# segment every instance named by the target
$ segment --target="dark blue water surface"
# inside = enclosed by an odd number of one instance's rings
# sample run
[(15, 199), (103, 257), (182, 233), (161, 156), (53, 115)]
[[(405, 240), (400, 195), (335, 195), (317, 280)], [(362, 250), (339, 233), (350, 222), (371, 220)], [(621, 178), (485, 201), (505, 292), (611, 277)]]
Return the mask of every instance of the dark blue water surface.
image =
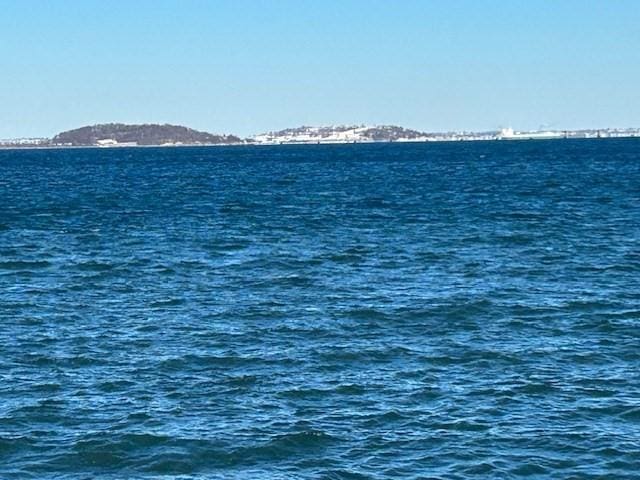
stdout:
[(561, 141), (262, 147), (0, 151), (0, 478), (181, 478), (294, 479), (640, 478), (640, 140), (568, 140)]

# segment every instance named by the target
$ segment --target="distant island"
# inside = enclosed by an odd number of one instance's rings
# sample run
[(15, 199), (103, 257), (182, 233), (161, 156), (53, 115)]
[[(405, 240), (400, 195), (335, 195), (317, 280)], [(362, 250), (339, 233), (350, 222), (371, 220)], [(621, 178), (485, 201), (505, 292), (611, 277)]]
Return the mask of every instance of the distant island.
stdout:
[(361, 126), (322, 126), (318, 127), (304, 126), (256, 135), (251, 139), (256, 143), (262, 144), (267, 143), (345, 143), (411, 141), (424, 141), (428, 139), (429, 135), (425, 133), (393, 125), (373, 126), (359, 125)]
[(428, 133), (392, 125), (370, 126), (364, 125), (304, 126), (265, 133), (246, 138), (225, 134), (216, 134), (195, 130), (187, 127), (167, 124), (141, 124), (133, 125), (118, 123), (110, 123), (83, 127), (59, 133), (51, 138), (24, 138), (0, 140), (0, 148), (112, 147), (163, 146), (262, 145), (402, 142), (467, 141), (496, 140), (521, 140), (583, 138), (607, 138), (640, 137), (640, 128), (613, 129), (555, 130), (516, 131), (511, 128), (504, 128), (498, 131), (474, 132), (452, 132)]
[(329, 126), (319, 127), (305, 126), (266, 133), (254, 136), (251, 140), (257, 144), (316, 144), (349, 143), (404, 142), (468, 141), (507, 140), (532, 140), (578, 138), (607, 138), (640, 137), (640, 129), (635, 128), (623, 129), (552, 130), (516, 131), (511, 128), (504, 128), (497, 131), (475, 132), (422, 132), (392, 125), (374, 126), (361, 125), (357, 126)]
[(231, 135), (218, 135), (191, 129), (186, 127), (166, 124), (161, 125), (156, 124), (129, 125), (116, 123), (87, 126), (57, 134), (52, 138), (50, 143), (55, 146), (153, 146), (176, 145), (212, 145), (242, 143), (241, 138)]

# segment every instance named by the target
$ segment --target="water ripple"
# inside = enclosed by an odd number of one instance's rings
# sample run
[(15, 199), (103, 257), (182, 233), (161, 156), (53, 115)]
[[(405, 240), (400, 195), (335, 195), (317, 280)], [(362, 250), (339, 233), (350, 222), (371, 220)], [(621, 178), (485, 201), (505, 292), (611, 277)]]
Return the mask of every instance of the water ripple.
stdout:
[(0, 478), (316, 478), (321, 479), (462, 478), (635, 478), (639, 470), (640, 269), (640, 152), (638, 139), (535, 142), (156, 149), (0, 151), (0, 374)]

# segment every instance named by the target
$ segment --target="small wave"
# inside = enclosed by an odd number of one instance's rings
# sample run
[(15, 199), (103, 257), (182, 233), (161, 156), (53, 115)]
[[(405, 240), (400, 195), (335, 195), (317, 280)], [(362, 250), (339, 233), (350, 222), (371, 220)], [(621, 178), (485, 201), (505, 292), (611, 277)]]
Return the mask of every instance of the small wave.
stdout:
[(375, 320), (380, 321), (388, 319), (389, 316), (384, 312), (378, 309), (374, 308), (355, 308), (344, 312), (344, 315), (350, 318), (362, 320)]
[(334, 388), (299, 388), (282, 391), (279, 396), (295, 399), (324, 398), (331, 395), (358, 396), (366, 393), (366, 389), (360, 385), (351, 384), (347, 385), (341, 385)]
[(37, 441), (27, 436), (20, 435), (12, 436), (8, 436), (5, 434), (0, 434), (0, 454), (6, 455), (22, 451), (28, 451)]
[(286, 275), (265, 279), (265, 285), (278, 285), (296, 287), (308, 287), (313, 286), (315, 282), (312, 278), (305, 276), (297, 274), (289, 274)]
[(245, 213), (251, 210), (253, 206), (250, 204), (242, 202), (228, 202), (220, 207), (220, 213), (225, 214)]
[(348, 253), (344, 252), (345, 253), (335, 253), (327, 255), (323, 258), (331, 262), (349, 264), (360, 262), (364, 260), (363, 256), (359, 254)]
[(371, 480), (371, 476), (356, 472), (351, 470), (340, 469), (338, 470), (331, 470), (323, 473), (325, 474), (327, 479), (332, 480)]
[(170, 371), (181, 371), (185, 369), (209, 367), (230, 367), (247, 365), (253, 362), (252, 359), (236, 356), (195, 355), (191, 354), (186, 356), (163, 360), (160, 364), (161, 371), (167, 370)]
[(171, 299), (159, 300), (150, 303), (149, 306), (152, 308), (164, 308), (168, 307), (179, 306), (185, 303), (185, 300), (181, 298), (169, 298)]
[(513, 234), (499, 235), (496, 238), (497, 240), (505, 244), (514, 246), (527, 245), (534, 243), (535, 239), (532, 236), (523, 234), (511, 233)]
[(474, 465), (465, 468), (461, 471), (467, 475), (480, 476), (480, 478), (487, 478), (494, 472), (498, 470), (498, 469), (493, 463), (484, 461)]
[(239, 387), (243, 387), (252, 386), (258, 383), (259, 380), (257, 376), (253, 375), (241, 375), (237, 376), (233, 376), (225, 378), (225, 384), (232, 386)]
[(42, 269), (50, 267), (52, 264), (47, 261), (19, 261), (8, 261), (0, 262), (0, 270), (8, 270), (12, 271), (23, 270), (27, 271), (34, 270)]
[(273, 437), (265, 444), (236, 451), (235, 453), (245, 457), (251, 457), (266, 458), (271, 460), (281, 458), (285, 458), (293, 454), (303, 454), (316, 452), (332, 445), (340, 441), (338, 438), (318, 430), (308, 430), (300, 432), (277, 435)]
[(125, 380), (111, 380), (100, 383), (97, 387), (98, 389), (106, 393), (111, 393), (119, 391), (125, 391), (135, 385), (135, 383), (131, 381)]
[(471, 420), (460, 420), (452, 422), (435, 424), (433, 428), (450, 431), (471, 432), (480, 432), (489, 430), (492, 426), (488, 423)]
[(511, 471), (512, 474), (516, 476), (524, 476), (545, 475), (549, 473), (548, 469), (543, 466), (539, 464), (533, 463), (525, 463), (513, 468)]
[(102, 272), (111, 270), (115, 267), (114, 264), (95, 261), (87, 261), (89, 262), (84, 262), (76, 264), (76, 268), (82, 271)]
[(640, 407), (635, 407), (637, 408), (631, 408), (621, 413), (620, 416), (626, 420), (629, 420), (635, 422), (640, 422)]

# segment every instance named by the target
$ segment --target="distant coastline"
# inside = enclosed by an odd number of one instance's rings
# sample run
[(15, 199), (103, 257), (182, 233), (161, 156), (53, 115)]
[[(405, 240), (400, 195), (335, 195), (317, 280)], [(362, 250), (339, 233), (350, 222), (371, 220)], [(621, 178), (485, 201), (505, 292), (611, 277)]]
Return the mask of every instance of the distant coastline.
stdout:
[(0, 140), (0, 149), (100, 148), (147, 147), (189, 147), (253, 145), (292, 145), (374, 143), (409, 143), (471, 141), (510, 141), (597, 138), (627, 138), (640, 137), (640, 128), (617, 128), (570, 130), (551, 130), (517, 131), (511, 128), (505, 128), (498, 131), (474, 132), (451, 132), (427, 133), (391, 125), (378, 126), (354, 125), (327, 126), (317, 127), (305, 126), (265, 133), (246, 138), (227, 134), (216, 134), (194, 130), (187, 127), (167, 124), (142, 124), (134, 125), (111, 123), (83, 127), (59, 133), (51, 138), (21, 138)]

